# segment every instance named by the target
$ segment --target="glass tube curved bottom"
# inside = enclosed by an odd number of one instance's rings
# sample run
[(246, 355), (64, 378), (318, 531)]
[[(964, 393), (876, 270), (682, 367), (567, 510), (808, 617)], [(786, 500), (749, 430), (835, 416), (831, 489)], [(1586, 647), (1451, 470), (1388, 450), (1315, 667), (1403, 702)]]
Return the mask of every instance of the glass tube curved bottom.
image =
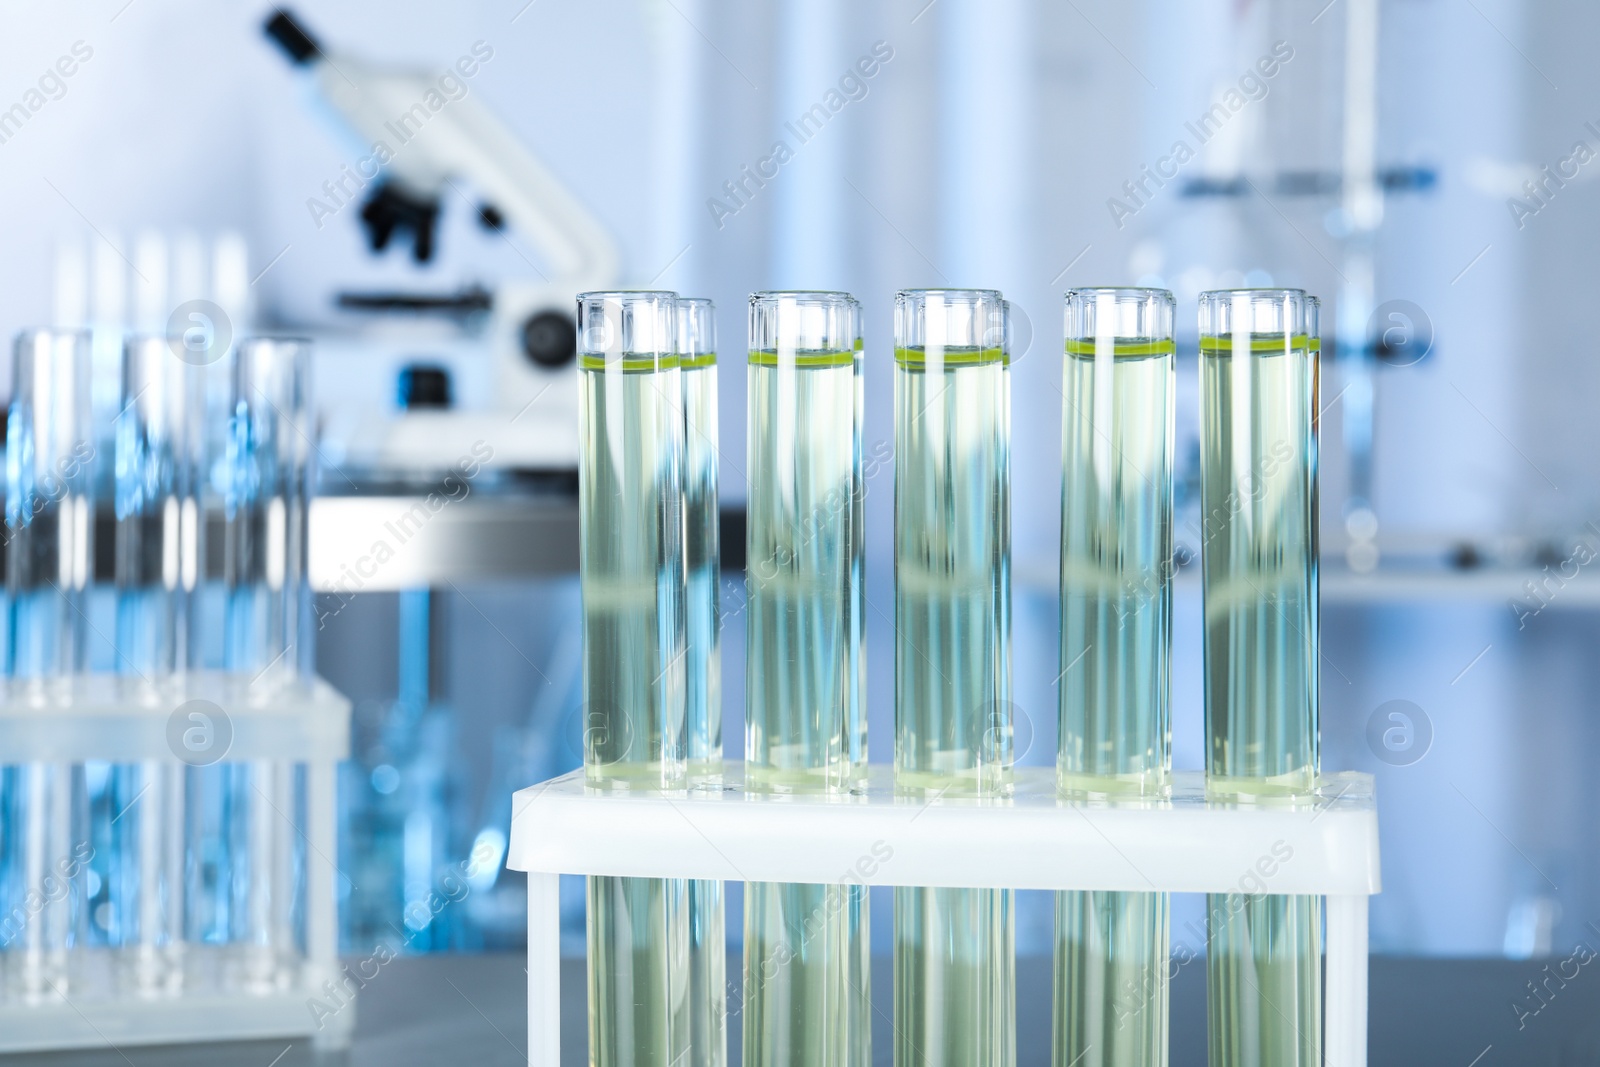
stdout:
[(1057, 943), (1054, 964), (1053, 1062), (1058, 1067), (1164, 1067), (1168, 1060), (1169, 895), (1161, 893), (1061, 892), (1056, 899)]

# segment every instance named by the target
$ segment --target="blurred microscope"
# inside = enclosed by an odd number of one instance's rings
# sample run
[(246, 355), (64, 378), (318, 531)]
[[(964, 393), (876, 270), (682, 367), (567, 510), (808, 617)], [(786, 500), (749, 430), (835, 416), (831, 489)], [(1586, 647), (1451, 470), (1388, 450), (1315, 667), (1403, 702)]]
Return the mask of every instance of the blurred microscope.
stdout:
[[(395, 385), (404, 408), (394, 417), (368, 418), (348, 429), (340, 464), (381, 480), (446, 472), (483, 440), (493, 447), (484, 465), (496, 471), (558, 471), (575, 469), (577, 458), (577, 391), (574, 295), (581, 290), (609, 287), (617, 282), (617, 251), (610, 236), (475, 94), (440, 102), (438, 71), (388, 65), (326, 50), (291, 13), (279, 10), (268, 19), (264, 31), (309, 78), (318, 96), (365, 149), (381, 143), (394, 149), (362, 160), (365, 198), (357, 219), (375, 256), (409, 241), (412, 259), (421, 266), (433, 259), (440, 216), (448, 203), (472, 204), (484, 228), (513, 232), (533, 246), (546, 266), (547, 279), (500, 280), (491, 290), (477, 284), (455, 292), (340, 292), (336, 301), (342, 309), (399, 320), (430, 316), (475, 320), (470, 356), (492, 367), (489, 405), (476, 411), (456, 410), (450, 373), (439, 364), (404, 367)], [(380, 326), (356, 343), (382, 344), (387, 334)]]
[[(279, 9), (265, 21), (265, 34), (301, 73), (342, 134), (373, 154), (363, 157), (342, 194), (362, 197), (355, 219), (373, 256), (408, 254), (419, 275), (435, 259), (441, 216), (452, 208), (469, 210), (487, 233), (502, 232), (530, 245), (544, 270), (450, 291), (341, 289), (333, 301), (355, 330), (316, 337), (324, 368), (335, 375), (363, 366), (392, 382), (392, 402), (327, 408), (324, 412), (322, 492), (311, 521), (312, 585), (318, 593), (319, 628), (364, 593), (397, 593), (398, 697), (357, 703), (344, 812), (352, 886), (343, 904), (344, 938), (355, 949), (384, 941), (400, 952), (484, 947), (520, 937), (522, 896), (501, 870), (510, 811), (494, 799), (552, 772), (549, 738), (577, 680), (563, 666), (578, 657), (558, 639), (538, 672), (558, 681), (498, 730), (483, 722), (483, 708), (453, 710), (446, 695), (447, 630), (452, 606), (470, 602), (457, 584), (576, 572), (578, 434), (575, 293), (617, 284), (618, 255), (612, 238), (475, 94), (440, 95), (441, 79), (473, 76), (471, 55), (444, 72), (384, 63), (329, 48), (290, 12)], [(462, 748), (487, 732), (495, 738), (475, 770)]]

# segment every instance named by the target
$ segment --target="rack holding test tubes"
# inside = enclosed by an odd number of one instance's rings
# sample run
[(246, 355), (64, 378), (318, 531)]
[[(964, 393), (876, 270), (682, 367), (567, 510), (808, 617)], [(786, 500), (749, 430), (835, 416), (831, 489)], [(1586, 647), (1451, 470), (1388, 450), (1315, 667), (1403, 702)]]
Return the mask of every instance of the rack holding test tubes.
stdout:
[[(869, 766), (860, 696), (861, 373), (860, 306), (844, 293), (759, 293), (751, 298), (746, 758), (693, 781), (683, 754), (704, 710), (684, 694), (683, 505), (674, 469), (686, 421), (671, 417), (686, 349), (666, 352), (672, 293), (587, 294), (580, 299), (585, 400), (585, 574), (587, 768), (516, 793), (507, 866), (528, 872), (530, 1064), (560, 1063), (559, 875), (590, 877), (590, 1064), (722, 1064), (721, 995), (692, 980), (715, 927), (690, 916), (685, 887), (746, 882), (744, 1062), (798, 1066), (872, 1063), (865, 886), (895, 886), (894, 1061), (898, 1066), (1001, 1067), (1015, 1062), (1019, 1026), (1049, 1032), (1055, 1066), (1154, 1067), (1167, 1063), (1170, 893), (1206, 894), (1209, 1062), (1214, 1066), (1364, 1067), (1366, 1056), (1368, 897), (1381, 888), (1372, 776), (1321, 771), (1317, 743), (1317, 300), (1293, 289), (1202, 293), (1200, 313), (1207, 768), (1172, 770), (1170, 711), (1174, 310), (1171, 293), (1146, 288), (1073, 290), (1065, 304), (1060, 750), (1055, 769), (1013, 767), (1009, 692), (1009, 306), (992, 290), (907, 290), (897, 296), (895, 328), (895, 764)], [(1016, 889), (1058, 893), (1052, 1018), (1017, 1019), (1010, 905)], [(715, 669), (705, 656), (688, 657), (690, 673)]]
[[(349, 750), (349, 702), (309, 671), (305, 525), (311, 479), (308, 350), (303, 342), (251, 338), (219, 351), (183, 338), (129, 337), (122, 353), (122, 401), (112, 433), (91, 424), (87, 333), (36, 329), (18, 337), (7, 432), (5, 670), (0, 716), (0, 1052), (304, 1036), (323, 1048), (347, 1045), (353, 1025), (352, 984), (336, 961), (335, 769)], [(99, 582), (93, 569), (97, 503), (114, 514), (114, 574)], [(112, 501), (93, 499), (101, 464), (114, 470)], [(101, 642), (101, 670), (91, 671), (93, 641)]]

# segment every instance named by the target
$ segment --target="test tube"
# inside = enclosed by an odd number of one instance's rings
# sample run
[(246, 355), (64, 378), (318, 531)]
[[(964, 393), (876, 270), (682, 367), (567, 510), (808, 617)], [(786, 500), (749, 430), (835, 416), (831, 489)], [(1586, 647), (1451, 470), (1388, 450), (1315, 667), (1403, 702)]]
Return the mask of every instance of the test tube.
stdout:
[[(187, 361), (167, 338), (146, 336), (129, 338), (123, 350), (120, 408), (115, 427), (115, 566), (118, 594), (116, 632), (117, 665), (136, 700), (156, 706), (169, 705), (177, 692), (167, 683), (190, 666), (190, 601), (201, 556), (198, 502), (200, 418), (203, 413), (201, 369)], [(119, 815), (124, 870), (122, 940), (131, 950), (131, 982), (142, 994), (176, 990), (181, 983), (185, 805), (183, 764), (148, 759), (125, 771), (133, 791)]]
[(750, 302), (748, 531), (747, 538), (748, 627), (746, 771), (748, 787), (773, 792), (843, 792), (864, 788), (866, 780), (866, 722), (859, 691), (861, 653), (855, 616), (863, 564), (861, 477), (860, 354), (856, 344), (858, 310), (846, 293), (797, 291), (754, 293)]
[(304, 639), (309, 599), (306, 571), (306, 533), (313, 426), (310, 405), (310, 341), (255, 337), (239, 343), (234, 359), (228, 450), (230, 481), (226, 502), (225, 580), (227, 585), (226, 662), (230, 670), (250, 671), (253, 688), (264, 689), (301, 682), (312, 651)]
[[(677, 307), (677, 340), (685, 426), (684, 477), (687, 654), (685, 664), (688, 778), (690, 784), (720, 788), (722, 776), (722, 723), (720, 686), (719, 549), (717, 386), (715, 307), (707, 298), (680, 298)], [(719, 1067), (726, 1062), (726, 954), (724, 886), (720, 880), (692, 880), (688, 883), (690, 956), (691, 1063), (700, 1067)]]
[[(254, 337), (238, 344), (234, 358), (227, 463), (229, 473), (225, 504), (225, 665), (249, 686), (247, 698), (301, 683), (311, 650), (305, 633), (310, 603), (306, 572), (306, 539), (311, 447), (309, 341)], [(240, 980), (253, 991), (279, 988), (288, 980), (295, 942), (296, 769), (292, 763), (257, 759), (233, 768), (233, 802), (245, 815), (244, 869), (233, 871), (233, 892), (241, 892), (244, 951)]]
[[(1240, 802), (1292, 804), (1310, 799), (1318, 770), (1318, 698), (1317, 357), (1308, 320), (1308, 297), (1298, 289), (1203, 292), (1200, 299), (1202, 559), (1208, 792)], [(1208, 896), (1208, 994), (1210, 1061), (1215, 1066), (1255, 1063), (1312, 1067), (1320, 1055), (1320, 898), (1309, 896), (1214, 894)]]
[[(14, 701), (55, 704), (70, 700), (72, 677), (85, 668), (85, 592), (92, 578), (93, 548), (92, 464), (95, 458), (90, 413), (90, 337), (86, 331), (34, 329), (21, 332), (16, 341), (7, 429), (6, 556), (7, 624), (6, 665)], [(87, 840), (74, 837), (74, 766), (35, 762), (16, 768), (16, 799), (21, 812), (8, 813), (7, 826), (16, 827), (18, 867), (6, 916), (26, 916), (10, 952), (21, 954), (12, 971), (18, 991), (26, 1000), (67, 994), (69, 987), (68, 957), (82, 900), (78, 874), (92, 851)]]
[[(1071, 290), (1065, 296), (1065, 333), (1060, 591), (1061, 613), (1058, 755), (1059, 788), (1066, 795), (1160, 799), (1168, 793), (1171, 761), (1170, 679), (1174, 408), (1173, 296), (1165, 289), (1101, 288)], [(1168, 896), (1160, 893), (1060, 892), (1056, 902), (1054, 1062), (1058, 1067), (1160, 1067), (1167, 1062)]]
[[(749, 431), (747, 559), (746, 784), (751, 791), (839, 796), (866, 786), (866, 721), (861, 699), (863, 545), (860, 306), (845, 292), (756, 292), (749, 302)], [(751, 883), (746, 886), (744, 1063), (757, 1067), (870, 1064), (871, 1006), (867, 895), (863, 885)]]
[[(1012, 706), (1010, 702), (1010, 406), (1008, 310), (999, 292), (988, 290), (910, 290), (897, 293), (895, 311), (895, 777), (897, 789), (912, 796), (1006, 798), (1013, 789)], [(899, 887), (895, 893), (895, 1064), (900, 1067), (936, 1062), (1010, 1067), (1015, 1061), (1014, 890)]]
[[(675, 293), (645, 292), (586, 292), (578, 297), (580, 392), (580, 573), (583, 602), (583, 668), (585, 775), (589, 787), (609, 791), (685, 789), (688, 780), (685, 684), (686, 635), (683, 471), (685, 428)], [(593, 1067), (667, 1067), (691, 1061), (689, 886), (685, 879), (588, 878), (589, 1058)]]

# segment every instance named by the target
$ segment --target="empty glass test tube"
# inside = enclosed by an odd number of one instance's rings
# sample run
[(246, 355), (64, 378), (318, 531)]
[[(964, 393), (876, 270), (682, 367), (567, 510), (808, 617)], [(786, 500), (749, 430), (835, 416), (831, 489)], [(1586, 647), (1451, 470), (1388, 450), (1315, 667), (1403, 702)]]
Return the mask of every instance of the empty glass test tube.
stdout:
[[(1318, 702), (1317, 356), (1312, 341), (1307, 295), (1297, 289), (1204, 292), (1200, 299), (1202, 558), (1208, 792), (1259, 803), (1309, 801), (1318, 771)], [(1320, 1058), (1320, 898), (1309, 896), (1216, 894), (1208, 896), (1208, 995), (1210, 1062), (1214, 1066), (1258, 1063), (1310, 1067)]]
[[(836, 292), (765, 292), (752, 295), (749, 306), (746, 747), (746, 788), (782, 793), (843, 794), (866, 785), (866, 721), (861, 699), (861, 586), (863, 570), (862, 391), (859, 305), (848, 294)], [(761, 1067), (870, 1064), (871, 1015), (867, 894), (864, 886), (753, 883), (746, 886), (744, 1063)]]
[[(680, 298), (677, 307), (677, 344), (684, 413), (684, 547), (686, 563), (686, 643), (685, 678), (688, 784), (720, 787), (722, 776), (722, 724), (720, 685), (718, 450), (718, 379), (714, 304), (704, 298)], [(691, 1064), (697, 1067), (719, 1067), (726, 1062), (726, 949), (724, 887), (720, 880), (691, 880), (688, 884), (689, 923)]]
[[(225, 666), (258, 693), (301, 682), (310, 657), (306, 540), (312, 434), (310, 392), (309, 341), (254, 337), (237, 345), (233, 364), (225, 504)], [(237, 912), (231, 933), (244, 944), (237, 978), (246, 989), (279, 989), (289, 980), (298, 946), (296, 923), (298, 829), (293, 820), (297, 768), (289, 762), (252, 760), (227, 766), (230, 794), (226, 807), (242, 813), (243, 841), (231, 844), (231, 876), (214, 890), (234, 898), (216, 907)]]
[[(897, 789), (914, 795), (1004, 798), (1012, 792), (1012, 707), (1010, 703), (1010, 490), (1009, 467), (1010, 407), (1008, 310), (999, 292), (987, 290), (913, 290), (897, 293), (895, 310), (895, 777)], [(899, 887), (895, 893), (895, 1065), (902, 1067), (933, 1063), (955, 1067), (1008, 1067), (1015, 1062), (1014, 890)]]
[[(92, 465), (95, 459), (90, 412), (90, 339), (87, 332), (38, 329), (21, 332), (16, 341), (7, 429), (6, 556), (7, 628), (6, 665), (12, 700), (52, 703), (69, 698), (73, 676), (85, 668), (85, 592), (92, 578), (93, 549)], [(33, 762), (5, 769), (13, 782), (10, 811), (4, 812), (9, 859), (4, 916), (24, 916), (20, 931), (11, 932), (2, 961), (8, 990), (27, 1000), (65, 995), (71, 989), (68, 961), (84, 900), (80, 873), (94, 852), (74, 814), (74, 776), (82, 771), (69, 764)]]
[[(583, 701), (586, 781), (591, 788), (613, 790), (682, 790), (688, 782), (685, 682), (686, 633), (683, 489), (685, 421), (677, 331), (677, 296), (669, 292), (589, 292), (578, 296), (580, 403), (580, 572), (583, 602)], [(693, 1061), (688, 880), (592, 877), (588, 881), (589, 1062), (596, 1067), (671, 1067)]]
[[(116, 648), (125, 686), (134, 698), (155, 707), (170, 706), (178, 691), (169, 683), (191, 665), (191, 602), (202, 554), (198, 493), (204, 405), (202, 371), (184, 358), (190, 351), (160, 336), (129, 337), (123, 350), (121, 400), (115, 427), (115, 568), (117, 587)], [(130, 966), (124, 980), (145, 995), (181, 987), (185, 872), (185, 765), (180, 762), (146, 760), (126, 770), (131, 796), (118, 799), (121, 866), (116, 904), (121, 911), (120, 930)]]
[[(1065, 317), (1058, 776), (1063, 794), (1158, 799), (1168, 792), (1171, 760), (1170, 680), (1174, 406), (1173, 296), (1163, 289), (1074, 289), (1065, 295)], [(1059, 1067), (1160, 1067), (1167, 1062), (1168, 896), (1160, 893), (1064, 892), (1057, 894), (1053, 1062)]]

